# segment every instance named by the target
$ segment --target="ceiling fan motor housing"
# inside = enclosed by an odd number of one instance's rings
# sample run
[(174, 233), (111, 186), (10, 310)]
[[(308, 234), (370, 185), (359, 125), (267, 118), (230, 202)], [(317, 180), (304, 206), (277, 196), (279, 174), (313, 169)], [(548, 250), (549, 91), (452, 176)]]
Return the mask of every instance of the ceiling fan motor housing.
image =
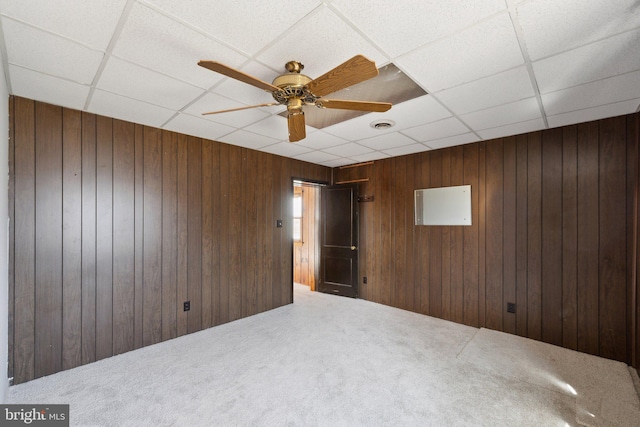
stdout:
[(313, 79), (299, 72), (305, 67), (304, 65), (296, 61), (290, 61), (284, 66), (289, 72), (274, 78), (272, 85), (279, 87), (280, 91), (274, 91), (272, 94), (275, 100), (281, 104), (288, 104), (289, 100), (294, 99), (301, 99), (303, 103), (314, 103), (317, 98), (307, 90), (306, 85)]

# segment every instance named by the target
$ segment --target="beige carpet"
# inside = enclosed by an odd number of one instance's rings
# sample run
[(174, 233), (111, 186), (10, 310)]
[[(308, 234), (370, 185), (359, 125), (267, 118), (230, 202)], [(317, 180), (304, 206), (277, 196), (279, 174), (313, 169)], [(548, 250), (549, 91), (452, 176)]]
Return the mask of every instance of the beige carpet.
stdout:
[(73, 426), (272, 426), (293, 425), (315, 426), (401, 425), (444, 426), (640, 426), (640, 404), (629, 369), (624, 364), (485, 329), (477, 329), (361, 300), (309, 292), (305, 286), (295, 285), (295, 304), (10, 388), (8, 403), (69, 403)]

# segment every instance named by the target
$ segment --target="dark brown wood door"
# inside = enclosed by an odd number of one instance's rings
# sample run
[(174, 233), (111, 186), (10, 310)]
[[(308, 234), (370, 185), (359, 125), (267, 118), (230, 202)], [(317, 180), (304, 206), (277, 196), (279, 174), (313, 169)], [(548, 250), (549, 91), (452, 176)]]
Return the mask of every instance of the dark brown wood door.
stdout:
[(358, 294), (358, 206), (357, 202), (358, 188), (357, 184), (345, 184), (322, 187), (321, 194), (321, 258), (319, 291), (356, 298)]

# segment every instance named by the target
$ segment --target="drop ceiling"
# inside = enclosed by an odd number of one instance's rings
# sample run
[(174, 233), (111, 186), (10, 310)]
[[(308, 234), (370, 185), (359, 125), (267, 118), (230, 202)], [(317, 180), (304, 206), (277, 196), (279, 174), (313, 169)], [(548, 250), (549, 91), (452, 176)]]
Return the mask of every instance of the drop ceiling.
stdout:
[[(2, 63), (11, 94), (333, 167), (412, 153), (631, 113), (640, 106), (640, 3), (636, 0), (368, 0), (292, 1), (216, 0), (0, 0)], [(285, 62), (296, 59), (305, 65), (304, 73), (313, 79), (357, 54), (364, 54), (380, 67), (394, 64), (428, 94), (396, 104), (387, 113), (370, 113), (319, 129), (307, 125), (307, 138), (294, 144), (288, 142), (287, 125), (280, 105), (202, 117), (203, 112), (271, 102), (270, 94), (196, 66), (201, 58), (218, 61), (269, 82), (284, 71)], [(378, 130), (369, 125), (380, 120), (396, 122), (394, 127)]]

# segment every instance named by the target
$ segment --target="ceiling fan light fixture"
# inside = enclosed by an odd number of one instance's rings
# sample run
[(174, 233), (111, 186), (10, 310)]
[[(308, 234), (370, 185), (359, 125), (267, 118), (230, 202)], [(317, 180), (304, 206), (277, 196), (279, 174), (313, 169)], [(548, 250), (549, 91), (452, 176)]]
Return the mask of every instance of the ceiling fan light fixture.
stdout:
[(381, 120), (377, 120), (373, 122), (370, 123), (370, 127), (371, 127), (377, 130), (383, 130), (391, 128), (391, 127), (395, 126), (395, 122), (392, 120), (383, 119)]

